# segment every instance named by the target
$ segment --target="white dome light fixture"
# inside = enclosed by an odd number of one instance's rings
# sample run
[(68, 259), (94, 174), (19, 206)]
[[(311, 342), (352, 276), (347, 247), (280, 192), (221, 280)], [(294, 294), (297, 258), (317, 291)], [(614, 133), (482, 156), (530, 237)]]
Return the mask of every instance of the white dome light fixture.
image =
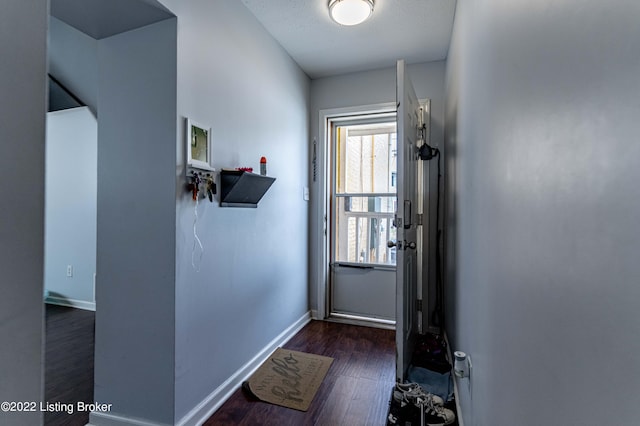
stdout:
[(329, 0), (329, 13), (331, 18), (340, 25), (349, 26), (357, 25), (368, 19), (372, 14), (374, 6), (374, 0)]

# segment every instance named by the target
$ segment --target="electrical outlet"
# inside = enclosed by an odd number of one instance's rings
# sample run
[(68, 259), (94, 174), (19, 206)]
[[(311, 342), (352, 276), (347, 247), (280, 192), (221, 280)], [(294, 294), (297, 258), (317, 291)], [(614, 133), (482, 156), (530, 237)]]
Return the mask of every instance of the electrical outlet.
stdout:
[(66, 273), (67, 277), (73, 277), (73, 266), (71, 265), (67, 265), (67, 271)]

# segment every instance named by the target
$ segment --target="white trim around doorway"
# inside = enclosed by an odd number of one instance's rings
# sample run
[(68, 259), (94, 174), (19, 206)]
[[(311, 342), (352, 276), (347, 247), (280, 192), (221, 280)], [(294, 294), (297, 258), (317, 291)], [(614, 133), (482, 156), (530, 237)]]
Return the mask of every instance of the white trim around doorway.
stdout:
[(375, 114), (396, 113), (397, 107), (395, 101), (377, 104), (339, 108), (323, 109), (319, 110), (318, 133), (319, 137), (315, 141), (315, 163), (314, 167), (317, 173), (317, 182), (318, 188), (312, 200), (312, 207), (316, 213), (311, 224), (315, 237), (311, 240), (316, 242), (311, 248), (311, 257), (316, 260), (314, 269), (311, 273), (316, 289), (317, 304), (312, 311), (314, 319), (325, 320), (328, 315), (328, 304), (327, 291), (329, 271), (328, 266), (329, 253), (328, 230), (328, 198), (329, 166), (328, 157), (329, 149), (328, 142), (329, 130), (328, 126), (329, 120), (336, 121), (342, 120), (346, 121), (362, 115)]

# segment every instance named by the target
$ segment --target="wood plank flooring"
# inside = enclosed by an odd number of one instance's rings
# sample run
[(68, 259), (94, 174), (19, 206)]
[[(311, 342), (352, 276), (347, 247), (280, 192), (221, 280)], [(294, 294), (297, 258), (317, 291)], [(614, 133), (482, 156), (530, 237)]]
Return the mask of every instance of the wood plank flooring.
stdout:
[[(313, 321), (306, 326), (284, 346), (289, 349), (333, 357), (334, 361), (307, 413), (253, 400), (239, 390), (206, 422), (206, 426), (265, 425), (372, 426), (385, 425), (390, 393), (395, 381), (395, 343), (393, 331), (319, 321)], [(75, 403), (79, 401), (89, 402), (93, 400), (94, 327), (95, 312), (50, 305), (46, 305), (45, 402)], [(88, 422), (88, 413), (45, 413), (45, 426), (85, 426)]]
[[(95, 312), (53, 305), (45, 305), (46, 309), (45, 381), (45, 401), (51, 403), (59, 402), (73, 404), (74, 408), (78, 401), (90, 403), (93, 399), (94, 390), (94, 334)], [(66, 412), (46, 412), (44, 418), (45, 426), (85, 426), (89, 420), (89, 413), (75, 411), (71, 415)]]
[(205, 422), (204, 426), (267, 425), (368, 426), (385, 426), (390, 394), (395, 381), (395, 332), (387, 330), (318, 321), (312, 321), (287, 343), (284, 347), (289, 349), (333, 357), (334, 360), (308, 411), (302, 412), (254, 400), (238, 389), (226, 403)]

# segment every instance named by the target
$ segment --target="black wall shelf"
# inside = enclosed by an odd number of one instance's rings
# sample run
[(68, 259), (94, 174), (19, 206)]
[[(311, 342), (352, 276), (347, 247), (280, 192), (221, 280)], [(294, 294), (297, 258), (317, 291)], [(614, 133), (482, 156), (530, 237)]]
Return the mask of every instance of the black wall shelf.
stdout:
[(223, 207), (241, 207), (256, 208), (258, 203), (274, 182), (275, 178), (260, 175), (244, 171), (234, 170), (221, 170), (220, 175), (221, 194), (220, 195), (220, 205)]

